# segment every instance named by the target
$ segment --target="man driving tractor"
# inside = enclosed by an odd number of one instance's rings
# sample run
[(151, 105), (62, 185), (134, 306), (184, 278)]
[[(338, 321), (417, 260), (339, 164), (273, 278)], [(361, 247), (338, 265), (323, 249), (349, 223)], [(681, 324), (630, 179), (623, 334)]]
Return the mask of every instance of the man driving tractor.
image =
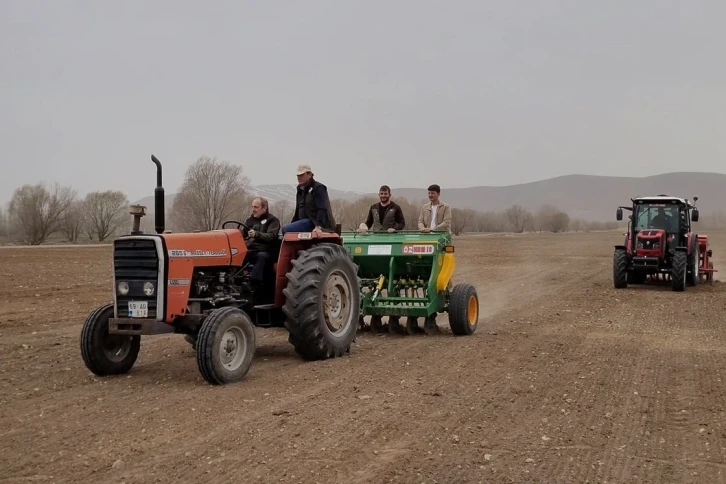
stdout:
[(247, 252), (245, 261), (254, 265), (250, 273), (250, 279), (253, 284), (262, 286), (265, 279), (265, 272), (272, 264), (277, 256), (276, 247), (281, 224), (277, 217), (269, 213), (269, 201), (263, 197), (256, 197), (251, 204), (252, 214), (245, 223), (251, 230), (242, 228), (243, 234), (246, 238)]
[(666, 232), (673, 232), (678, 224), (674, 224), (674, 217), (662, 207), (658, 207), (655, 216), (651, 220), (649, 225), (653, 228), (658, 228), (666, 230)]

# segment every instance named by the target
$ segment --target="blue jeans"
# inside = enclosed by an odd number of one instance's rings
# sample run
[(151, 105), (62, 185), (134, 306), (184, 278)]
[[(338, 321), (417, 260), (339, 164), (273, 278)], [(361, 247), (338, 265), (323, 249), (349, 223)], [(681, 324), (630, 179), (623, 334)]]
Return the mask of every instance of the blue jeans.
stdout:
[(310, 220), (306, 218), (287, 224), (282, 227), (282, 234), (289, 232), (310, 232), (314, 230), (315, 224)]

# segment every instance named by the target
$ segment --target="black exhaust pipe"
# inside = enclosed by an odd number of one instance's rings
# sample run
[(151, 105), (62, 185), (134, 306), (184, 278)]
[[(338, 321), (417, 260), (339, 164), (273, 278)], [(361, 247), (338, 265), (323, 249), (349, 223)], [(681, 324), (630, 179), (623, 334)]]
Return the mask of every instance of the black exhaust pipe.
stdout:
[(162, 185), (162, 168), (161, 163), (156, 156), (152, 154), (150, 159), (157, 165), (157, 185), (154, 191), (155, 199), (155, 229), (158, 234), (164, 233), (165, 227), (164, 189)]

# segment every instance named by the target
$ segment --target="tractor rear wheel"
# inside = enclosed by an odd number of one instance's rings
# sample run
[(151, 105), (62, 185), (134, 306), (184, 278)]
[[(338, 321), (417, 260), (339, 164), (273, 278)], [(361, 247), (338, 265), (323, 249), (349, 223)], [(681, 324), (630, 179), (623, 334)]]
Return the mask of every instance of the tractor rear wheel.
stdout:
[(293, 269), (287, 274), (288, 283), (283, 292), (286, 299), (282, 309), (286, 317), (285, 326), (289, 332), (289, 341), (304, 359), (315, 360), (339, 357), (349, 352), (356, 335), (360, 312), (361, 298), (356, 266), (350, 255), (342, 245), (329, 243), (321, 243), (301, 252), (292, 262)]
[(222, 307), (211, 312), (204, 321), (200, 329), (196, 343), (196, 357), (200, 373), (207, 382), (214, 385), (221, 385), (238, 381), (244, 379), (250, 369), (255, 353), (255, 342), (256, 336), (254, 326), (248, 315), (240, 309), (233, 307)]
[(626, 250), (616, 249), (613, 258), (613, 266), (614, 288), (626, 288), (628, 283), (627, 278), (628, 258)]
[(89, 315), (83, 325), (81, 335), (81, 352), (84, 362), (89, 370), (98, 376), (117, 375), (127, 373), (133, 366), (137, 360), (140, 349), (140, 335), (115, 335), (108, 332), (109, 321), (114, 315), (114, 304), (107, 304), (93, 310)]
[(479, 313), (479, 304), (478, 295), (475, 287), (467, 283), (462, 283), (455, 285), (451, 293), (448, 314), (449, 312), (449, 325), (454, 335), (470, 335), (474, 333), (478, 325)]
[(684, 291), (685, 289), (687, 276), (688, 256), (685, 251), (677, 251), (674, 255), (672, 263), (671, 276), (672, 287), (673, 291)]
[(700, 248), (697, 242), (695, 248), (689, 260), (687, 278), (688, 285), (694, 287), (698, 285), (699, 281)]

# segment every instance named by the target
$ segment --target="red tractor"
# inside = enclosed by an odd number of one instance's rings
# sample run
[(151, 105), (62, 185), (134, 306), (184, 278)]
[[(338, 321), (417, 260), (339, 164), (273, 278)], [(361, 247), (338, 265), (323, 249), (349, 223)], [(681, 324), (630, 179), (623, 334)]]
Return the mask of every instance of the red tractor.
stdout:
[(289, 332), (289, 341), (299, 355), (308, 360), (333, 358), (347, 354), (356, 335), (360, 309), (360, 289), (356, 266), (343, 244), (339, 226), (337, 233), (288, 233), (280, 238), (277, 261), (270, 270), (267, 287), (258, 288), (250, 283), (245, 258), (247, 247), (240, 227), (246, 224), (233, 220), (223, 223), (221, 229), (194, 233), (169, 233), (164, 230), (164, 191), (161, 181), (161, 163), (152, 154), (152, 160), (157, 166), (157, 186), (155, 192), (155, 234), (144, 234), (139, 229), (145, 206), (131, 206), (134, 224), (131, 234), (114, 239), (113, 248), (113, 301), (94, 309), (88, 316), (82, 328), (81, 341), (82, 358), (90, 371), (99, 376), (123, 374), (132, 368), (139, 354), (141, 336), (174, 333), (184, 335), (195, 348), (198, 367), (203, 379), (212, 384), (223, 384), (241, 380), (248, 374), (255, 352), (255, 327), (283, 327)]
[(614, 288), (625, 288), (629, 284), (643, 284), (649, 276), (653, 279), (670, 279), (673, 291), (683, 291), (686, 285), (696, 286), (701, 278), (712, 283), (714, 270), (707, 236), (693, 233), (691, 223), (698, 221), (699, 213), (695, 203), (699, 198), (694, 196), (693, 205), (686, 199), (662, 195), (631, 199), (632, 207), (617, 207), (616, 217), (618, 221), (623, 220), (623, 209), (631, 211), (630, 219), (624, 245), (615, 245), (613, 264)]

